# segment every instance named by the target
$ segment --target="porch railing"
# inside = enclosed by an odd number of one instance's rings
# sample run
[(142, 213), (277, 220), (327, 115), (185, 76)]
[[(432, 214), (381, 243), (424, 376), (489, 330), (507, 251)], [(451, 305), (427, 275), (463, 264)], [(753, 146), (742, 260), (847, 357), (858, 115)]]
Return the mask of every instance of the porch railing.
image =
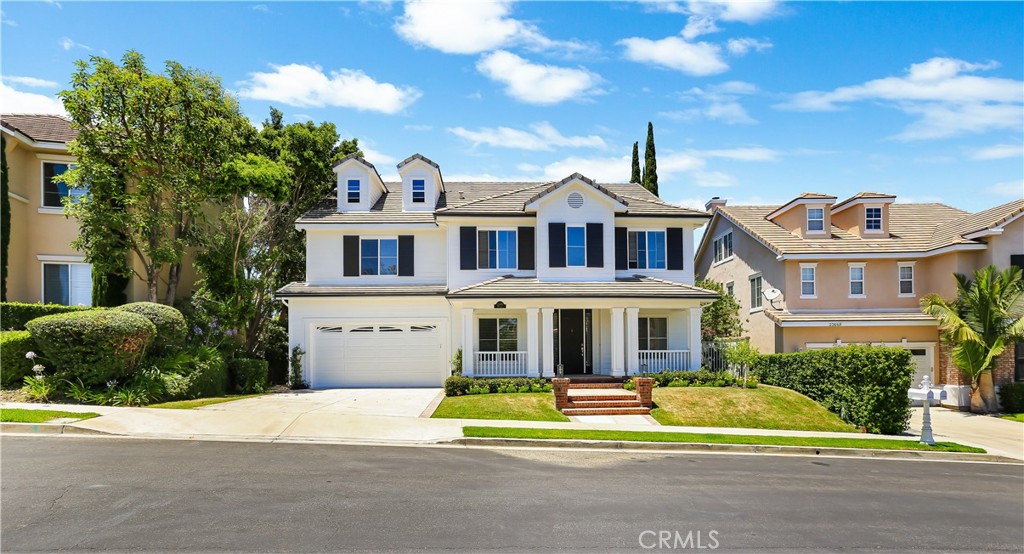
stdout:
[(525, 376), (527, 372), (527, 351), (515, 351), (511, 352), (477, 352), (473, 375), (483, 377), (498, 377)]
[(648, 372), (654, 373), (664, 371), (681, 371), (690, 369), (690, 350), (639, 350), (639, 362), (641, 365), (646, 364)]

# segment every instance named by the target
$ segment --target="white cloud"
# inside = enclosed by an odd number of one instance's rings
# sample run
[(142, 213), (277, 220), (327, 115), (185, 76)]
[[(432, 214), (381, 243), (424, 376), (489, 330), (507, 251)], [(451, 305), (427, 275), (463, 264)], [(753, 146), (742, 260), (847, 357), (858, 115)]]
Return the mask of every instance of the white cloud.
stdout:
[(756, 0), (700, 0), (681, 2), (666, 2), (659, 0), (644, 0), (653, 9), (670, 13), (689, 15), (683, 36), (689, 40), (701, 35), (720, 31), (716, 21), (739, 22), (753, 24), (772, 17), (778, 14), (780, 10), (780, 2), (773, 0), (760, 1)]
[(1024, 197), (1024, 181), (1019, 180), (1017, 181), (1013, 181), (997, 183), (985, 189), (985, 193), (995, 196), (1002, 196), (1016, 198), (1020, 198)]
[(649, 64), (675, 70), (694, 76), (702, 76), (718, 74), (726, 71), (730, 68), (721, 58), (721, 46), (706, 42), (693, 43), (674, 36), (658, 40), (654, 40), (641, 37), (632, 37), (621, 40), (617, 43), (625, 47), (625, 57), (632, 61)]
[(265, 13), (269, 13), (271, 11), (269, 7), (270, 6), (268, 6), (264, 4), (258, 4), (251, 7), (251, 10)]
[(397, 157), (392, 156), (367, 146), (363, 140), (360, 140), (359, 149), (363, 154), (365, 160), (375, 165), (380, 170), (381, 166), (394, 165), (399, 161)]
[(771, 162), (778, 161), (781, 155), (779, 151), (761, 147), (741, 147), (729, 149), (716, 149), (700, 151), (695, 151), (695, 154), (705, 158), (722, 158), (736, 161), (759, 162)]
[(736, 56), (743, 56), (752, 50), (759, 52), (772, 48), (774, 46), (768, 39), (760, 40), (752, 38), (741, 38), (737, 39), (729, 39), (726, 44), (727, 51)]
[(534, 64), (508, 51), (498, 51), (486, 55), (477, 62), (476, 67), (485, 77), (506, 84), (506, 94), (526, 103), (548, 105), (572, 99), (579, 99), (601, 92), (597, 87), (601, 81), (600, 76), (582, 67), (570, 68), (541, 64)]
[(971, 154), (971, 159), (978, 160), (988, 160), (1012, 158), (1024, 156), (1024, 147), (1020, 144), (998, 144), (974, 150)]
[(702, 107), (658, 113), (660, 116), (670, 119), (684, 121), (695, 120), (701, 117), (731, 125), (741, 124), (746, 125), (757, 123), (757, 120), (750, 116), (739, 100), (739, 95), (748, 95), (757, 93), (758, 89), (755, 85), (741, 81), (730, 81), (723, 83), (709, 86), (707, 90), (695, 87), (682, 94), (681, 98), (685, 101), (700, 103)]
[(596, 135), (578, 136), (564, 136), (548, 122), (540, 122), (529, 125), (530, 131), (501, 126), (494, 128), (485, 127), (474, 130), (458, 127), (446, 129), (451, 133), (473, 143), (474, 147), (483, 144), (494, 147), (526, 150), (533, 151), (551, 151), (557, 147), (584, 148), (605, 148), (606, 144), (602, 137)]
[(855, 102), (880, 102), (918, 118), (894, 138), (905, 140), (916, 140), (942, 138), (967, 133), (981, 133), (997, 129), (1019, 130), (1024, 110), (1021, 93), (1024, 81), (993, 77), (979, 77), (970, 73), (996, 68), (995, 62), (972, 63), (957, 59), (936, 57), (921, 63), (911, 65), (903, 76), (877, 79), (858, 85), (840, 87), (830, 91), (807, 91), (798, 93), (777, 108), (801, 111), (835, 111)]
[(0, 10), (0, 24), (11, 26), (18, 26), (17, 22), (7, 17), (6, 13)]
[(242, 83), (238, 95), (244, 98), (280, 102), (291, 106), (312, 107), (344, 107), (358, 110), (394, 114), (402, 111), (423, 95), (416, 87), (396, 85), (377, 81), (360, 70), (341, 69), (325, 74), (320, 67), (297, 64), (280, 66), (272, 66), (273, 72), (251, 72), (249, 81)]
[(25, 76), (10, 76), (6, 75), (2, 77), (3, 81), (28, 87), (39, 88), (54, 88), (58, 87), (58, 83), (49, 80)]
[(414, 45), (432, 48), (449, 54), (476, 54), (514, 46), (522, 46), (532, 51), (560, 51), (570, 55), (591, 51), (593, 47), (575, 40), (560, 41), (547, 38), (535, 25), (511, 18), (512, 2), (504, 0), (484, 2), (478, 1), (437, 1), (413, 0), (404, 4), (404, 14), (396, 20), (395, 30), (404, 39)]
[[(703, 187), (720, 187), (736, 185), (736, 179), (732, 175), (707, 168), (707, 158), (715, 157), (737, 159), (764, 157), (764, 153), (755, 156), (753, 152), (758, 149), (743, 149), (708, 151), (691, 150), (679, 152), (660, 152), (657, 158), (659, 182), (684, 181)], [(577, 172), (600, 182), (628, 182), (630, 175), (630, 156), (612, 157), (580, 157), (572, 156), (549, 164), (543, 167), (542, 175), (545, 179), (556, 180)], [(759, 159), (747, 159), (746, 161), (763, 161)], [(751, 151), (744, 154), (744, 150)]]
[(0, 103), (5, 113), (29, 113), (66, 115), (62, 102), (53, 96), (19, 91), (0, 81)]
[(79, 43), (68, 37), (63, 37), (58, 40), (58, 44), (66, 51), (69, 51), (76, 48), (84, 49), (91, 52), (92, 48), (85, 44)]

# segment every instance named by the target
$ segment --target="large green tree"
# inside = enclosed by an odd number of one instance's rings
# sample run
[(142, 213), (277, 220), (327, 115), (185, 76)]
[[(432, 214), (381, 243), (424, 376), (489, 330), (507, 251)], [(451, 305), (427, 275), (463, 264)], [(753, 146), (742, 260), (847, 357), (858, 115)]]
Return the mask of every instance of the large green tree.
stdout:
[(634, 142), (632, 150), (631, 173), (631, 178), (630, 182), (639, 184), (642, 180), (642, 178), (639, 160), (638, 146), (638, 142)]
[(923, 312), (938, 319), (943, 338), (951, 347), (952, 363), (971, 381), (971, 411), (978, 413), (998, 411), (998, 402), (995, 395), (991, 370), (995, 361), (1004, 351), (1007, 346), (1024, 339), (1024, 284), (1021, 268), (1013, 267), (1000, 271), (992, 264), (974, 272), (972, 279), (962, 274), (955, 274), (957, 297), (949, 301), (932, 292), (921, 299)]
[(716, 281), (704, 278), (696, 283), (697, 287), (717, 292), (721, 296), (711, 304), (703, 308), (701, 315), (701, 327), (702, 341), (713, 341), (717, 339), (740, 337), (742, 331), (741, 322), (739, 318), (739, 304), (734, 296), (726, 293), (722, 284)]
[(659, 196), (658, 185), (656, 154), (654, 138), (653, 124), (649, 121), (648, 126), (644, 161), (645, 161), (642, 179), (642, 185), (655, 196)]
[(141, 54), (131, 50), (122, 57), (120, 65), (98, 55), (77, 63), (70, 88), (59, 94), (79, 135), (68, 147), (79, 163), (62, 176), (72, 186), (88, 186), (91, 194), (66, 207), (69, 214), (79, 219), (80, 233), (74, 244), (100, 272), (121, 275), (137, 274), (146, 283), (149, 301), (160, 302), (160, 284), (165, 283), (163, 303), (174, 303), (183, 260), (188, 247), (195, 244), (194, 228), (213, 194), (209, 188), (220, 180), (223, 164), (237, 157), (254, 130), (216, 77), (169, 60), (162, 75), (149, 71)]
[(10, 227), (11, 209), (9, 195), (9, 180), (6, 150), (6, 138), (0, 135), (0, 301), (7, 301), (8, 256), (10, 239)]

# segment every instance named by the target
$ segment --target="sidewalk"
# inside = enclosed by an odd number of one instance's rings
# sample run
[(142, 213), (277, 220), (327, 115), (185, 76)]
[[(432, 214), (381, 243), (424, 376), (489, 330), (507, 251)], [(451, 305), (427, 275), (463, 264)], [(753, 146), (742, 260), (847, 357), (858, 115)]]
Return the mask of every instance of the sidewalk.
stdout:
[[(932, 408), (930, 412), (934, 437), (936, 441), (950, 441), (986, 449), (990, 453), (1024, 461), (1024, 424), (991, 416), (986, 416), (940, 408)], [(913, 408), (909, 433), (916, 437), (920, 436), (923, 408)]]

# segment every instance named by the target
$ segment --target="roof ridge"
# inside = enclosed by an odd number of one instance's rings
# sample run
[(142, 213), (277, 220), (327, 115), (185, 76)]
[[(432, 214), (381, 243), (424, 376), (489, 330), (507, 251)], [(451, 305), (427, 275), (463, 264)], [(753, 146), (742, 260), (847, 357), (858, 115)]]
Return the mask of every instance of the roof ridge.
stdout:
[(480, 198), (455, 206), (447, 206), (438, 210), (439, 212), (457, 208), (461, 208), (485, 201), (510, 195), (541, 186), (546, 186), (550, 184), (549, 182), (542, 182), (521, 188), (517, 188), (512, 190), (508, 190), (485, 197)]

